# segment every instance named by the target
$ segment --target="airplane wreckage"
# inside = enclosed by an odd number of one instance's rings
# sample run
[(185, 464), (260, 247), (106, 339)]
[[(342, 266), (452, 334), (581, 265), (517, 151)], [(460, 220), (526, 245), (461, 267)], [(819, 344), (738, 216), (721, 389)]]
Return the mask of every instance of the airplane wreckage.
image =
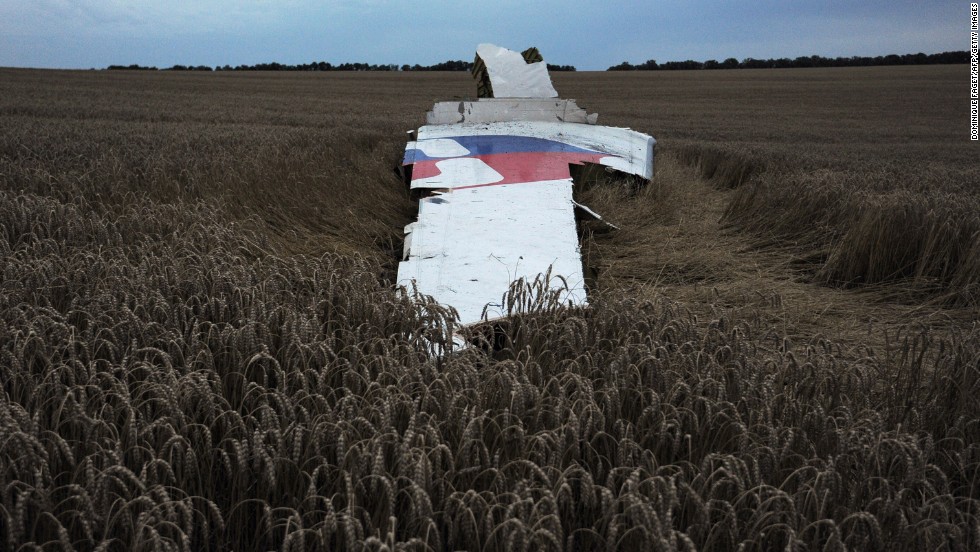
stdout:
[(546, 65), (535, 47), (520, 53), (490, 44), (479, 44), (472, 74), (479, 84), (477, 101), (439, 101), (426, 116), (426, 124), (410, 135), (402, 165), (412, 193), (419, 198), (418, 220), (406, 226), (403, 259), (398, 268), (397, 283), (457, 310), (461, 326), (469, 326), (505, 317), (503, 298), (515, 281), (532, 282), (545, 276), (545, 291), (558, 293), (563, 304), (571, 306), (587, 305), (586, 286), (576, 216), (597, 219), (602, 218), (573, 199), (572, 165), (592, 164), (647, 181), (653, 177), (655, 138), (626, 128), (597, 126), (597, 114), (588, 114), (571, 99), (559, 99)]

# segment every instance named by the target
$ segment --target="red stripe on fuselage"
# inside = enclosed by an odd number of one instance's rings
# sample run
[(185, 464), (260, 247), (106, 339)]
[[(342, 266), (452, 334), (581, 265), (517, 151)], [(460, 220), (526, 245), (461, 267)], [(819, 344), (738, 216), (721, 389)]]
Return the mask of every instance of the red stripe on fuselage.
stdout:
[[(494, 183), (470, 185), (464, 182), (457, 183), (452, 189), (460, 189), (565, 179), (570, 178), (569, 164), (596, 163), (602, 158), (610, 155), (599, 153), (592, 154), (581, 152), (523, 152), (515, 153), (468, 156), (464, 158), (478, 158), (503, 176), (503, 180)], [(436, 164), (447, 159), (430, 160), (413, 163), (412, 176), (413, 181), (437, 176), (441, 173)]]

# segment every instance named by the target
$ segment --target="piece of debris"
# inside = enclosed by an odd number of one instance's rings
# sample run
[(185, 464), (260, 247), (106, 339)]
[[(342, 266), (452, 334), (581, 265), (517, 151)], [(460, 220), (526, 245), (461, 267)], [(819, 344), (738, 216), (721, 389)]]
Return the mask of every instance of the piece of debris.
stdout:
[(474, 69), (482, 98), (475, 101), (438, 102), (427, 115), (427, 122), (407, 144), (403, 164), (410, 169), (410, 187), (420, 195), (418, 220), (407, 226), (403, 261), (399, 266), (397, 282), (456, 309), (464, 326), (503, 316), (501, 300), (514, 280), (532, 280), (551, 271), (552, 289), (559, 290), (566, 305), (587, 304), (575, 209), (601, 221), (600, 215), (574, 201), (570, 164), (595, 163), (648, 180), (653, 177), (654, 138), (626, 128), (597, 126), (595, 114), (588, 114), (572, 100), (558, 99), (544, 62), (535, 48), (519, 53), (489, 44), (480, 44)]

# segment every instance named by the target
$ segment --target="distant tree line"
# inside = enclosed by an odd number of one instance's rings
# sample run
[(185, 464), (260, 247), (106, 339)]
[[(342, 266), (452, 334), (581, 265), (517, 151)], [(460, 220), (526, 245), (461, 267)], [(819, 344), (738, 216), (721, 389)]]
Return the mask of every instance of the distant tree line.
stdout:
[(418, 64), (412, 65), (405, 64), (400, 67), (400, 70), (405, 71), (469, 71), (472, 67), (473, 63), (460, 60), (452, 60), (428, 66), (423, 66)]
[(234, 66), (226, 65), (214, 67), (218, 71), (394, 71), (398, 70), (398, 66), (393, 64), (381, 64), (353, 63), (349, 62), (335, 65), (328, 62), (321, 61), (304, 64), (289, 65), (276, 62)]
[(136, 64), (126, 66), (122, 65), (110, 65), (106, 68), (109, 70), (150, 70), (155, 71), (159, 69), (154, 66), (143, 66)]
[(842, 67), (865, 66), (951, 64), (969, 63), (970, 55), (968, 51), (952, 51), (928, 55), (923, 53), (869, 57), (861, 56), (828, 58), (816, 55), (798, 57), (794, 59), (786, 58), (764, 59), (747, 58), (740, 61), (735, 58), (728, 58), (723, 61), (709, 60), (702, 62), (692, 60), (680, 61), (671, 61), (659, 64), (654, 59), (635, 65), (625, 61), (619, 65), (608, 67), (607, 71), (638, 70), (672, 70), (782, 68), (819, 67)]
[[(227, 65), (211, 67), (203, 65), (194, 66), (176, 65), (162, 69), (152, 66), (142, 66), (137, 64), (127, 65), (109, 65), (107, 70), (160, 70), (183, 71), (469, 71), (474, 63), (460, 60), (450, 60), (432, 65), (424, 66), (419, 64), (409, 65), (353, 63), (344, 63), (336, 65), (323, 61), (292, 65), (274, 62), (251, 65), (239, 65), (235, 66)], [(576, 67), (569, 65), (558, 65), (548, 64), (548, 69), (552, 71), (575, 71)]]

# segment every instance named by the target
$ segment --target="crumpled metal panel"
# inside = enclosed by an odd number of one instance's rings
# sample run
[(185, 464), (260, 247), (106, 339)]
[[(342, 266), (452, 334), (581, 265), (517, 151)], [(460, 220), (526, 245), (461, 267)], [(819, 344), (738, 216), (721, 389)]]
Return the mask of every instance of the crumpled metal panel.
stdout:
[(478, 60), (491, 80), (495, 99), (437, 103), (427, 115), (428, 122), (406, 146), (403, 164), (411, 167), (411, 189), (428, 195), (420, 200), (418, 220), (407, 226), (403, 260), (398, 269), (398, 284), (414, 289), (458, 310), (460, 324), (467, 325), (505, 315), (501, 299), (514, 281), (522, 278), (531, 282), (543, 274), (553, 275), (548, 287), (560, 292), (564, 304), (587, 305), (575, 211), (580, 208), (586, 216), (601, 217), (573, 200), (572, 164), (593, 163), (648, 179), (653, 178), (654, 138), (630, 129), (595, 125), (595, 115), (589, 115), (571, 100), (557, 99), (544, 63), (527, 63), (521, 54), (483, 43), (478, 48)]
[(399, 265), (398, 282), (410, 288), (414, 284), (420, 293), (432, 296), (441, 303), (456, 308), (463, 326), (480, 322), (486, 309), (487, 318), (494, 319), (504, 315), (501, 299), (513, 281), (523, 278), (530, 281), (547, 272), (562, 276), (564, 283), (556, 278), (548, 286), (561, 291), (563, 302), (579, 305), (587, 304), (572, 197), (571, 178), (533, 183), (457, 189), (449, 193), (436, 194), (420, 200), (418, 221), (412, 225), (408, 258)]
[(484, 43), (477, 46), (477, 56), (483, 63), (492, 88), (492, 98), (554, 98), (559, 96), (553, 86), (544, 61), (528, 63), (521, 54), (492, 44)]
[[(474, 165), (468, 162), (458, 163), (459, 159), (479, 159), (510, 173), (514, 173), (525, 182), (568, 177), (568, 163), (595, 163), (647, 179), (652, 178), (655, 141), (652, 137), (626, 128), (534, 121), (514, 121), (487, 124), (469, 123), (450, 125), (427, 125), (419, 128), (417, 140), (408, 142), (403, 164), (413, 166), (411, 188), (449, 188), (499, 182), (495, 181), (483, 182), (492, 176), (486, 171), (471, 175), (457, 175), (451, 167)], [(505, 183), (518, 182), (512, 178)], [(448, 150), (446, 143), (454, 144)], [(550, 178), (539, 178), (542, 174)]]
[(443, 124), (504, 122), (521, 121), (562, 122), (588, 124), (596, 124), (597, 114), (589, 114), (571, 99), (531, 99), (495, 98), (469, 101), (438, 102), (426, 115), (426, 123), (430, 125)]

